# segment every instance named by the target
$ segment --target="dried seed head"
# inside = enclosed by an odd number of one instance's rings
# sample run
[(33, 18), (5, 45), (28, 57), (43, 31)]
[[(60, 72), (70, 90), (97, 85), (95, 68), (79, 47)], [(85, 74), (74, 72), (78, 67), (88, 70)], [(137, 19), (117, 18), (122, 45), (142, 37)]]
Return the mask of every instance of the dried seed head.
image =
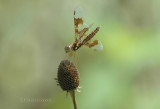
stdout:
[(73, 63), (68, 60), (65, 60), (61, 61), (61, 62), (58, 69), (58, 76), (57, 74), (58, 78), (57, 79), (59, 84), (63, 90), (67, 91), (71, 91), (76, 89), (79, 85), (79, 75), (78, 71)]

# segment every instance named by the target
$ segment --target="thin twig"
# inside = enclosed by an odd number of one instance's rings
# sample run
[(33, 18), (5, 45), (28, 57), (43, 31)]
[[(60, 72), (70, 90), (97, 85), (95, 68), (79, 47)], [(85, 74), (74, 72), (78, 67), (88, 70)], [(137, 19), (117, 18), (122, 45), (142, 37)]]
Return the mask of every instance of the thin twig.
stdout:
[(74, 109), (77, 109), (77, 105), (75, 95), (75, 91), (73, 90), (74, 91), (70, 91), (70, 92), (72, 99), (74, 107)]

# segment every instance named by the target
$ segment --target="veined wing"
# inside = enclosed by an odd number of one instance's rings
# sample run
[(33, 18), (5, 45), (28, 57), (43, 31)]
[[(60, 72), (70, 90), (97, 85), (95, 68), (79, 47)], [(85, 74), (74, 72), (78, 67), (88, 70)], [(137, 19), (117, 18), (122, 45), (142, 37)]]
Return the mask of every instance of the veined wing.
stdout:
[(85, 44), (87, 46), (90, 48), (91, 48), (95, 51), (102, 51), (103, 49), (103, 43), (102, 45), (101, 41), (96, 39), (97, 40), (91, 41), (93, 42), (90, 41)]
[(83, 15), (82, 9), (83, 8), (79, 7), (75, 9), (74, 12), (74, 19), (75, 33), (75, 40), (81, 40), (81, 39), (89, 29), (91, 26), (92, 25), (88, 26), (86, 23), (85, 25)]

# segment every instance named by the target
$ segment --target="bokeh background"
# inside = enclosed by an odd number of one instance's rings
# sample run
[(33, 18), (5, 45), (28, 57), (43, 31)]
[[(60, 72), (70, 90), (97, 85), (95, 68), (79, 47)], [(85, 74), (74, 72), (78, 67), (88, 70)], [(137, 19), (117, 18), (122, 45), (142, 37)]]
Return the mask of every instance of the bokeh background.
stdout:
[(54, 79), (57, 77), (57, 69), (61, 60), (65, 59), (66, 55), (64, 51), (64, 46), (74, 41), (74, 35), (73, 12), (76, 7), (82, 6), (86, 24), (94, 24), (92, 31), (98, 26), (102, 26), (95, 38), (100, 39), (104, 46), (104, 50), (100, 52), (95, 52), (86, 47), (82, 47), (78, 52), (79, 58), (78, 68), (81, 78), (80, 86), (82, 86), (81, 92), (76, 94), (78, 106), (78, 109), (160, 109), (160, 26), (160, 0), (84, 0), (80, 1), (76, 0), (0, 0), (0, 81), (0, 109), (73, 109), (73, 105), (70, 96), (66, 97), (66, 93), (61, 90)]

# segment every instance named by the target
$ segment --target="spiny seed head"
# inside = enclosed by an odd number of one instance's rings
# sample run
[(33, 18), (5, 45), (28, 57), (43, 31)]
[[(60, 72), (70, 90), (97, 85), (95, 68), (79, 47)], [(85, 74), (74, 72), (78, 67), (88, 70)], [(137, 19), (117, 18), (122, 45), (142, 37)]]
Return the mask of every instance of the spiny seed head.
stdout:
[(79, 85), (79, 75), (78, 71), (73, 63), (68, 60), (63, 60), (62, 62), (61, 60), (60, 66), (59, 64), (57, 79), (60, 86), (64, 91), (71, 91), (76, 89)]

